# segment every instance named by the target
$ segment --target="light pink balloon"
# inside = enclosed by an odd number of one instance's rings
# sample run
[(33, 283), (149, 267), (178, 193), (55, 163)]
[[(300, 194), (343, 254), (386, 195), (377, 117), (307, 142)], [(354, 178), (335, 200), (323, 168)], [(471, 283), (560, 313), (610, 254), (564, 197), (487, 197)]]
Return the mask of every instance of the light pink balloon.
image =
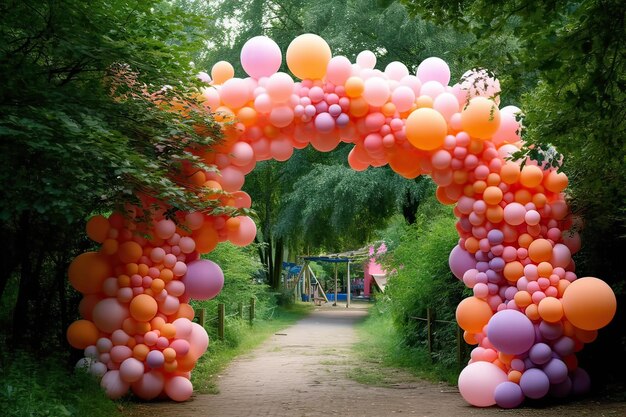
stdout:
[(202, 95), (204, 100), (203, 104), (213, 110), (217, 109), (220, 105), (221, 101), (219, 90), (215, 87), (206, 87), (201, 89)]
[(337, 86), (344, 85), (347, 79), (351, 76), (352, 72), (352, 64), (346, 57), (342, 56), (334, 56), (329, 62), (327, 68), (326, 79), (333, 84)]
[(436, 97), (433, 104), (433, 108), (441, 114), (448, 123), (454, 114), (458, 113), (460, 109), (459, 103), (456, 96), (449, 92), (443, 92)]
[(117, 370), (111, 370), (105, 373), (100, 383), (101, 387), (104, 389), (107, 396), (112, 399), (116, 399), (120, 398), (127, 393), (130, 386), (129, 384), (121, 379), (120, 372)]
[(407, 75), (400, 80), (400, 85), (402, 85), (410, 87), (413, 91), (415, 93), (416, 97), (419, 96), (422, 84), (421, 82), (416, 76), (412, 75)]
[(402, 63), (397, 61), (393, 61), (387, 65), (384, 72), (390, 78), (388, 79), (399, 81), (405, 76), (409, 75), (409, 71), (407, 67)]
[(163, 391), (164, 385), (164, 377), (162, 373), (158, 371), (149, 371), (142, 376), (138, 381), (134, 382), (131, 386), (133, 393), (143, 400), (151, 400), (155, 398)]
[(561, 243), (557, 243), (553, 248), (552, 256), (550, 262), (554, 268), (559, 267), (566, 268), (570, 263), (572, 259), (571, 254), (569, 247)]
[(193, 393), (193, 387), (191, 382), (187, 379), (182, 376), (176, 376), (166, 379), (164, 391), (172, 400), (179, 402), (185, 401), (189, 399)]
[(268, 95), (274, 103), (284, 103), (288, 101), (293, 93), (294, 85), (293, 79), (286, 73), (279, 72), (269, 77), (265, 87)]
[(396, 107), (399, 112), (409, 111), (413, 105), (415, 101), (416, 96), (413, 90), (409, 86), (401, 85), (392, 92), (391, 100)]
[(156, 223), (154, 228), (157, 236), (162, 239), (168, 239), (172, 237), (176, 231), (176, 224), (171, 220), (167, 219), (163, 219)]
[(270, 38), (263, 36), (257, 36), (248, 40), (242, 48), (240, 56), (241, 63), (244, 70), (249, 75), (254, 78), (258, 79), (262, 77), (268, 77), (275, 73), (280, 67), (282, 60), (282, 54), (278, 45)]
[(479, 407), (487, 407), (495, 404), (495, 389), (500, 383), (508, 381), (507, 374), (491, 362), (478, 361), (468, 365), (459, 375), (458, 384), (459, 390), (463, 398), (472, 405)]
[(355, 148), (353, 148), (350, 152), (348, 156), (348, 162), (351, 168), (356, 171), (363, 171), (369, 167), (368, 163), (361, 162), (355, 155)]
[(417, 70), (417, 75), (421, 82), (424, 83), (428, 81), (436, 81), (445, 86), (447, 86), (450, 80), (450, 70), (446, 62), (440, 58), (436, 57), (430, 57), (420, 63)]
[(166, 284), (165, 288), (169, 295), (173, 295), (171, 296), (177, 297), (181, 296), (184, 292), (185, 287), (183, 282), (179, 280), (172, 280)]
[(373, 77), (366, 80), (364, 86), (364, 90), (362, 95), (366, 102), (372, 106), (381, 107), (386, 103), (390, 96), (390, 90), (389, 86), (385, 80), (381, 78), (377, 77)]
[(176, 336), (179, 338), (185, 338), (185, 339), (189, 338), (192, 332), (193, 326), (192, 328), (192, 323), (189, 319), (185, 318), (178, 318), (172, 323), (176, 329)]
[(255, 108), (257, 112), (261, 113), (266, 114), (270, 112), (272, 108), (272, 105), (271, 100), (268, 94), (264, 93), (257, 95), (254, 102), (254, 108)]
[(293, 155), (294, 149), (291, 141), (287, 136), (283, 136), (278, 138), (273, 139), (270, 143), (270, 151), (273, 159), (277, 160), (282, 162), (287, 160)]
[(180, 238), (180, 240), (178, 245), (183, 253), (187, 254), (192, 253), (195, 249), (195, 245), (196, 247), (195, 241), (190, 237), (185, 236)]
[(516, 226), (522, 224), (525, 220), (526, 210), (524, 206), (517, 202), (513, 202), (508, 204), (504, 208), (504, 218), (505, 222), (511, 225)]
[(516, 121), (516, 117), (514, 113), (510, 112), (501, 111), (500, 113), (501, 119), (500, 125), (497, 131), (493, 134), (492, 140), (494, 144), (499, 145), (503, 143), (514, 143), (521, 140), (520, 133), (520, 123)]
[(190, 344), (190, 348), (189, 355), (190, 355), (197, 360), (206, 350), (208, 348), (209, 340), (208, 334), (204, 328), (198, 324), (191, 322), (192, 329), (188, 340)]
[(248, 88), (248, 84), (245, 80), (238, 78), (233, 78), (226, 81), (222, 86), (220, 93), (221, 99), (224, 104), (232, 109), (236, 109), (242, 107), (252, 98), (249, 93)]
[(374, 53), (368, 50), (364, 50), (358, 54), (356, 59), (356, 63), (359, 67), (367, 69), (372, 69), (375, 67), (377, 59)]

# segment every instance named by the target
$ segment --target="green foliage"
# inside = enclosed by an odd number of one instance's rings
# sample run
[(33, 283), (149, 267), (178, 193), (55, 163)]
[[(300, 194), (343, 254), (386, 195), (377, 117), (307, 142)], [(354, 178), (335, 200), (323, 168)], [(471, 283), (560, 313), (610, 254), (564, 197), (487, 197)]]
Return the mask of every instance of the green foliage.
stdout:
[(115, 403), (108, 399), (99, 385), (98, 381), (86, 373), (81, 371), (70, 373), (63, 366), (63, 358), (56, 356), (50, 357), (45, 360), (39, 359), (31, 355), (16, 353), (9, 357), (3, 354), (0, 370), (0, 415), (16, 417), (38, 417), (51, 416), (66, 417), (77, 416), (110, 417), (119, 414)]
[[(448, 264), (448, 256), (458, 239), (454, 225), (455, 220), (450, 207), (441, 205), (433, 196), (418, 208), (416, 223), (408, 226), (394, 250), (389, 252), (383, 259), (383, 264), (390, 273), (384, 299), (389, 305), (389, 311), (406, 345), (410, 347), (426, 347), (426, 323), (413, 317), (426, 318), (427, 309), (431, 309), (438, 320), (454, 321), (456, 306), (462, 297), (463, 285), (451, 274)], [(437, 322), (434, 333), (435, 356), (444, 366), (456, 363), (455, 344), (456, 325)]]

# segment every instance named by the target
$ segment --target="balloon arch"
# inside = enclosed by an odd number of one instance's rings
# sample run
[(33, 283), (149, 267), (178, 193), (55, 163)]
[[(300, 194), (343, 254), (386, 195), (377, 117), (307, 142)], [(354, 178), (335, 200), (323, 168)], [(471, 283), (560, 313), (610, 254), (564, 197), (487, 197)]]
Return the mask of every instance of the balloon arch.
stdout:
[[(266, 37), (251, 38), (241, 49), (241, 63), (249, 78), (234, 78), (233, 66), (223, 61), (214, 65), (211, 78), (205, 73), (204, 105), (224, 122), (225, 142), (206, 152), (206, 162), (220, 172), (195, 172), (191, 178), (195, 184), (228, 193), (223, 206), (250, 207), (250, 197), (239, 189), (257, 161), (272, 159), (283, 161), (310, 143), (317, 151), (332, 151), (341, 141), (354, 144), (347, 161), (357, 171), (389, 164), (394, 171), (409, 179), (428, 173), (438, 186), (436, 196), (442, 204), (455, 205), (459, 242), (450, 255), (450, 270), (474, 293), (459, 304), (455, 315), (467, 343), (474, 345), (470, 361), (458, 378), (461, 396), (473, 406), (517, 407), (524, 399), (581, 394), (589, 388), (589, 375), (577, 365), (576, 352), (596, 338), (598, 329), (608, 324), (616, 311), (616, 299), (610, 287), (598, 278), (577, 278), (571, 255), (581, 248), (563, 193), (569, 183), (566, 175), (527, 159), (524, 165), (506, 158), (521, 147), (520, 128), (513, 105), (499, 109), (499, 82), (485, 70), (469, 70), (456, 85), (449, 86), (450, 70), (443, 60), (432, 57), (421, 62), (413, 76), (404, 64), (392, 61), (383, 71), (375, 69), (376, 59), (372, 52), (362, 51), (354, 63), (342, 56), (333, 57), (327, 43), (315, 34), (303, 34), (292, 41), (286, 52), (287, 67), (301, 82), (279, 71), (283, 58), (277, 43)], [(85, 356), (78, 364), (101, 378), (101, 384), (111, 398), (119, 398), (130, 390), (145, 401), (164, 395), (182, 402), (192, 395), (190, 372), (209, 344), (206, 330), (191, 321), (195, 315), (188, 300), (213, 298), (221, 289), (224, 277), (218, 265), (198, 258), (226, 239), (242, 247), (253, 241), (257, 229), (248, 216), (207, 215), (194, 211), (178, 216), (178, 224), (155, 213), (151, 229), (118, 213), (90, 218), (86, 234), (101, 246), (99, 251), (80, 254), (69, 267), (69, 282), (84, 295), (79, 308), (82, 318), (69, 326), (66, 336), (73, 347), (84, 350)], [(150, 241), (134, 232), (143, 229)]]

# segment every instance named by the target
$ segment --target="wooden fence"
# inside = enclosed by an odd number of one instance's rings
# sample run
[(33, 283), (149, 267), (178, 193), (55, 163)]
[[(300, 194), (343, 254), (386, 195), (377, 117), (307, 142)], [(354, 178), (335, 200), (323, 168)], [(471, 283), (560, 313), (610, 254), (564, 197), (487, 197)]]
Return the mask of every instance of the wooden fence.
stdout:
[(438, 323), (449, 325), (451, 324), (456, 327), (456, 352), (457, 362), (460, 366), (464, 366), (464, 353), (465, 347), (463, 337), (463, 330), (458, 325), (456, 321), (442, 320), (435, 319), (435, 314), (431, 308), (427, 308), (427, 318), (410, 316), (409, 318), (413, 320), (422, 321), (426, 323), (427, 336), (426, 341), (429, 354), (432, 360), (434, 350), (433, 347), (433, 334), (435, 326)]
[(244, 318), (244, 310), (247, 310), (247, 317), (249, 325), (253, 325), (256, 314), (256, 301), (254, 297), (250, 298), (250, 304), (244, 305), (242, 301), (238, 305), (237, 311), (234, 313), (226, 315), (226, 311), (225, 304), (221, 303), (217, 304), (217, 315), (212, 318), (207, 318), (206, 309), (202, 308), (196, 311), (196, 318), (198, 322), (202, 327), (206, 327), (209, 323), (216, 322), (218, 337), (220, 340), (224, 340), (225, 324), (227, 318), (236, 317), (243, 320)]

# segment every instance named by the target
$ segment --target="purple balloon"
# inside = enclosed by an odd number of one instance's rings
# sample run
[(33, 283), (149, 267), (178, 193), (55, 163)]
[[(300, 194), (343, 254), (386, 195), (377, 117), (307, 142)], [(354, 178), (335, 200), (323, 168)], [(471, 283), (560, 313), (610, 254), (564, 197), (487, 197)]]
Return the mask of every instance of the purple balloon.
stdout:
[(502, 243), (504, 239), (504, 235), (503, 232), (497, 229), (493, 229), (488, 232), (488, 233), (487, 237), (491, 245), (497, 245)]
[(550, 388), (549, 380), (546, 374), (541, 370), (535, 368), (533, 369), (529, 369), (522, 374), (520, 381), (520, 386), (525, 396), (534, 399), (538, 399), (544, 397), (548, 392)]
[(492, 316), (487, 325), (487, 336), (492, 344), (500, 351), (506, 354), (520, 354), (529, 350), (533, 345), (535, 341), (535, 332), (533, 324), (525, 314), (515, 310), (507, 309), (498, 312)]
[(164, 362), (164, 357), (163, 353), (159, 350), (153, 350), (148, 353), (148, 354), (146, 358), (146, 363), (153, 369), (157, 369), (163, 366)]
[(551, 385), (550, 391), (550, 395), (557, 398), (563, 398), (569, 395), (572, 389), (572, 382), (570, 378), (566, 377), (564, 381), (558, 384)]
[(547, 363), (552, 357), (552, 350), (547, 344), (543, 343), (537, 343), (530, 349), (529, 353), (529, 357), (535, 364), (540, 365)]
[(547, 340), (555, 340), (563, 335), (563, 327), (562, 322), (550, 323), (543, 321), (539, 325), (539, 329), (543, 338)]
[(211, 299), (218, 295), (224, 284), (224, 276), (220, 266), (210, 260), (198, 259), (188, 264), (188, 268), (186, 274), (180, 279), (185, 285), (185, 296), (198, 300), (206, 300)]
[(332, 131), (335, 127), (335, 120), (329, 113), (323, 112), (317, 115), (314, 122), (316, 130), (320, 132), (325, 133)]
[(552, 358), (543, 368), (543, 370), (547, 376), (551, 384), (555, 384), (562, 383), (568, 376), (568, 369), (566, 365), (562, 360), (556, 358)]
[(452, 272), (459, 280), (462, 280), (464, 274), (467, 270), (476, 268), (476, 260), (473, 255), (466, 251), (457, 244), (452, 250), (449, 257), (449, 265)]
[(591, 384), (590, 378), (587, 372), (583, 368), (578, 368), (572, 372), (571, 376), (572, 384), (572, 393), (575, 395), (581, 395), (586, 393), (590, 390)]
[(556, 341), (553, 345), (553, 350), (557, 353), (563, 357), (570, 355), (574, 352), (575, 344), (574, 340), (571, 337), (563, 336)]
[(496, 388), (494, 394), (497, 405), (503, 408), (514, 408), (518, 406), (522, 403), (524, 399), (524, 395), (520, 386), (519, 385), (509, 381), (498, 384)]

